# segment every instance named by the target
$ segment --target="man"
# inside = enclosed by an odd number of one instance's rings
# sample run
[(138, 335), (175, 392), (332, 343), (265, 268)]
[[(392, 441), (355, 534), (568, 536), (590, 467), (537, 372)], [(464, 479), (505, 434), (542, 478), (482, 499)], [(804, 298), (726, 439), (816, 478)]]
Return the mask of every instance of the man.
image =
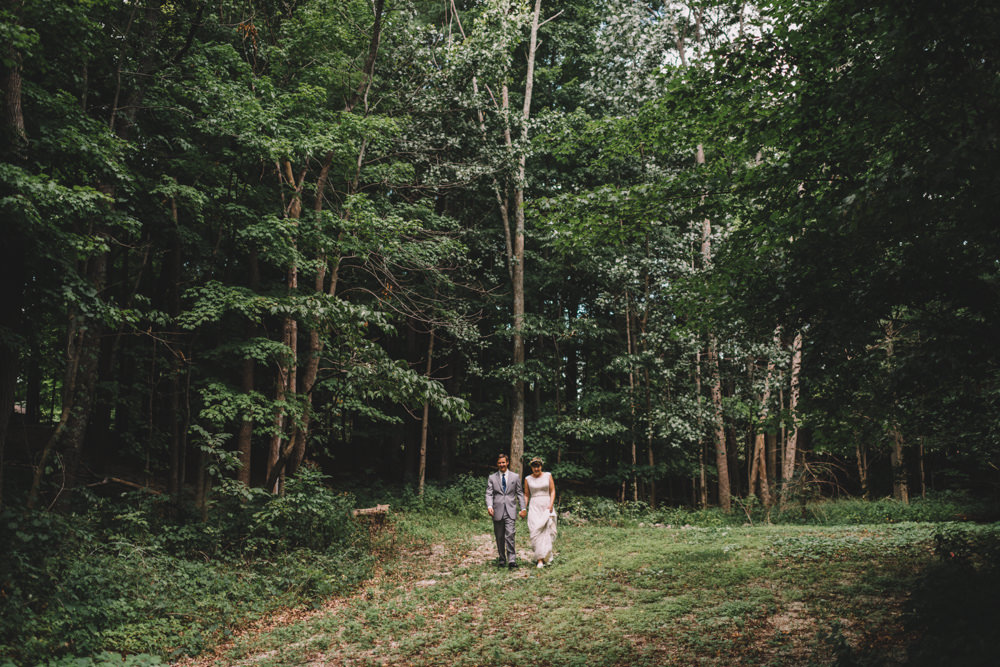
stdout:
[(497, 566), (502, 567), (506, 564), (509, 569), (516, 568), (515, 533), (516, 520), (515, 513), (515, 498), (521, 507), (519, 516), (526, 517), (526, 503), (519, 475), (508, 469), (510, 459), (504, 454), (499, 454), (497, 461), (498, 472), (491, 474), (488, 480), (485, 497), (488, 513), (493, 519), (494, 530), (498, 551)]

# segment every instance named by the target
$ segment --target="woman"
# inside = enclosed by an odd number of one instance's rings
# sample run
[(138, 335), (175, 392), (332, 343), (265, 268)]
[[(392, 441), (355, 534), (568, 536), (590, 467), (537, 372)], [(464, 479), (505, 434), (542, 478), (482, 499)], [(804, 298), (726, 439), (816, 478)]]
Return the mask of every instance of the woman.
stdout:
[(554, 481), (550, 473), (542, 472), (543, 460), (535, 456), (529, 463), (531, 474), (524, 479), (524, 490), (528, 505), (527, 523), (529, 528), (530, 538), (538, 568), (544, 567), (544, 563), (552, 561), (552, 544), (557, 531), (555, 514), (553, 510), (556, 495)]

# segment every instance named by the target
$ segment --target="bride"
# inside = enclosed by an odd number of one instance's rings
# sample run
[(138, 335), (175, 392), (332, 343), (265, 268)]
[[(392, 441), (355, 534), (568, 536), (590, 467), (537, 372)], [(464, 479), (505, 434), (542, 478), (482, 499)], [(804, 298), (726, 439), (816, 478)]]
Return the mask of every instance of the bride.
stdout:
[(552, 544), (557, 531), (555, 514), (553, 510), (555, 499), (555, 485), (551, 473), (542, 472), (543, 460), (535, 456), (529, 463), (531, 474), (524, 479), (524, 489), (528, 504), (527, 521), (531, 542), (538, 568), (544, 567), (544, 563), (552, 561)]

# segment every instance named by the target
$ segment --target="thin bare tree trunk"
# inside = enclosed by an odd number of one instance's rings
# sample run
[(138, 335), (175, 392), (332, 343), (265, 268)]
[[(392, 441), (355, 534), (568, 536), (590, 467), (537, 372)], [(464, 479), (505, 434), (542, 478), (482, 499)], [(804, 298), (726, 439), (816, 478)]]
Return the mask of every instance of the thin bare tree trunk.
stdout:
[(651, 507), (655, 509), (657, 506), (656, 483), (654, 454), (653, 447), (653, 431), (650, 423), (652, 414), (650, 377), (648, 368), (643, 369), (646, 390), (647, 436), (647, 453), (648, 463), (650, 470), (649, 493), (649, 502)]
[[(713, 332), (708, 332), (707, 361), (710, 377), (710, 387), (713, 409), (716, 460), (718, 479), (718, 503), (725, 512), (731, 511), (731, 486), (722, 407), (722, 397), (721, 378), (717, 350), (717, 339)], [(707, 217), (702, 224), (702, 245), (701, 249), (703, 268), (708, 269), (711, 265), (711, 222)], [(696, 154), (696, 165), (705, 165), (705, 156), (703, 146), (699, 143)]]
[[(514, 194), (513, 273), (512, 279), (514, 340), (513, 365), (519, 369), (523, 368), (525, 360), (525, 348), (523, 336), (525, 309), (524, 279), (525, 243), (525, 218), (524, 203), (527, 154), (523, 148), (519, 157)], [(527, 145), (533, 86), (533, 82), (541, 5), (541, 0), (535, 0), (530, 33), (521, 124), (521, 146)], [(524, 448), (525, 384), (520, 377), (515, 381), (513, 401), (510, 455), (511, 469), (521, 474)], [(508, 125), (506, 139), (508, 150), (513, 148)], [(506, 100), (508, 90), (505, 84), (502, 92)]]
[[(904, 439), (900, 425), (897, 419), (898, 402), (897, 397), (893, 394), (892, 399), (889, 433), (892, 439), (892, 448), (890, 452), (890, 458), (893, 486), (893, 498), (908, 505), (909, 495), (907, 475), (904, 451)], [(891, 320), (885, 323), (886, 347), (887, 364), (891, 372), (894, 361), (894, 344), (898, 333), (895, 322)]]
[(628, 291), (625, 295), (625, 316), (627, 351), (629, 358), (629, 397), (631, 421), (631, 426), (630, 430), (631, 438), (630, 456), (633, 469), (632, 480), (632, 501), (638, 502), (638, 482), (635, 470), (637, 463), (637, 446), (635, 434), (636, 411), (635, 400), (635, 381), (631, 358), (634, 353), (631, 324), (631, 314), (629, 306)]
[[(423, 411), (421, 429), (421, 438), (419, 452), (418, 483), (418, 495), (422, 496), (424, 492), (427, 462), (427, 443), (429, 427), (429, 410), (430, 404), (429, 400), (425, 400), (423, 406)], [(433, 355), (435, 339), (435, 330), (432, 328), (429, 334), (429, 340), (427, 354), (426, 377), (430, 380), (433, 370)]]
[[(784, 474), (784, 461), (788, 437), (786, 420), (782, 419), (778, 434), (776, 434), (779, 440), (779, 444), (776, 448), (776, 454), (781, 464), (780, 466), (775, 468), (776, 477), (780, 471), (781, 475), (781, 484), (783, 485), (786, 481)], [(784, 396), (784, 388), (779, 385), (779, 413), (784, 411), (786, 404)]]
[(773, 432), (766, 432), (765, 438), (767, 453), (767, 476), (769, 487), (772, 491), (776, 490), (778, 461), (778, 451), (777, 434)]
[(870, 492), (868, 478), (868, 462), (867, 449), (859, 440), (856, 446), (856, 452), (857, 464), (863, 499), (870, 500)]
[(782, 477), (783, 481), (781, 503), (783, 509), (789, 499), (795, 468), (798, 433), (798, 421), (797, 408), (800, 395), (800, 379), (802, 356), (802, 334), (799, 330), (794, 338), (790, 373), (789, 415), (792, 421), (791, 429), (785, 448), (782, 469)]
[[(287, 315), (284, 319), (282, 339), (287, 351), (287, 358), (279, 360), (275, 396), (276, 407), (270, 444), (267, 471), (267, 485), (272, 493), (282, 493), (287, 460), (294, 445), (292, 438), (286, 452), (282, 447), (282, 441), (290, 438), (285, 430), (288, 419), (285, 401), (297, 391), (297, 342), (298, 334), (297, 319)], [(291, 162), (287, 159), (276, 165), (277, 173), (281, 183), (292, 187), (291, 199), (285, 207), (285, 217), (297, 228), (302, 208), (301, 196), (306, 174), (304, 169), (297, 178), (294, 173)], [(294, 295), (298, 287), (298, 265), (294, 260), (287, 269), (286, 278), (286, 286), (289, 296)]]
[(731, 510), (731, 494), (727, 446), (723, 419), (721, 381), (717, 350), (717, 342), (714, 335), (710, 333), (708, 343), (707, 361), (709, 368), (711, 385), (710, 390), (712, 399), (716, 458), (718, 482), (718, 501), (721, 508), (727, 512)]
[(701, 372), (701, 351), (696, 351), (695, 383), (699, 414), (699, 439), (698, 443), (699, 447), (699, 500), (701, 508), (706, 508), (708, 504), (707, 475), (705, 457), (706, 449), (706, 445), (703, 432), (704, 430), (700, 415), (703, 401), (702, 393)]
[[(181, 376), (184, 369), (181, 356), (175, 354), (171, 376), (170, 403), (170, 463), (171, 467), (169, 489), (174, 498), (179, 501), (181, 496), (181, 471), (180, 467), (183, 435), (181, 431), (180, 412), (181, 392)], [(182, 263), (178, 205), (175, 197), (170, 196), (171, 219), (173, 224), (172, 245), (169, 262), (169, 283), (168, 291), (169, 297), (168, 312), (175, 322), (181, 310), (180, 289), (180, 278)]]
[[(305, 399), (305, 408), (293, 436), (292, 462), (291, 471), (297, 470), (305, 456), (311, 418), (313, 391), (318, 375), (320, 360), (324, 347), (324, 342), (320, 331), (314, 326), (309, 332), (309, 345), (308, 356), (303, 373), (301, 390)], [(314, 213), (318, 225), (322, 214), (326, 186), (334, 154), (331, 150), (326, 155), (316, 182), (316, 189), (314, 203)], [(325, 287), (325, 280), (328, 267), (328, 258), (324, 255), (316, 259), (316, 275), (313, 288), (317, 294), (323, 294)], [(333, 292), (329, 296), (335, 296), (335, 278)]]
[(919, 462), (920, 488), (921, 497), (926, 499), (926, 484), (923, 437), (919, 438), (918, 452)]
[[(773, 359), (769, 359), (760, 409), (758, 415), (757, 433), (755, 435), (753, 462), (750, 478), (750, 493), (753, 494), (755, 481), (759, 481), (761, 502), (767, 507), (771, 507), (772, 502), (768, 479), (765, 434), (766, 423), (768, 419), (769, 413), (772, 379), (774, 374), (775, 366)], [(775, 342), (780, 341), (780, 329), (775, 331)]]
[[(253, 422), (247, 415), (241, 422), (237, 438), (237, 449), (240, 466), (237, 472), (237, 480), (245, 486), (249, 486), (251, 479), (251, 469)], [(243, 360), (241, 379), (241, 389), (245, 396), (250, 396), (254, 388), (255, 362), (251, 357)]]
[[(246, 486), (250, 485), (252, 477), (252, 443), (254, 424), (252, 417), (248, 414), (243, 416), (237, 438), (237, 447), (240, 467), (237, 473), (237, 480)], [(249, 397), (254, 390), (255, 384), (256, 361), (252, 358), (245, 358), (243, 364), (241, 379), (241, 389), (245, 396)], [(257, 252), (255, 248), (250, 251), (249, 261), (250, 279), (250, 287), (255, 293), (259, 290), (260, 276)], [(257, 326), (251, 323), (248, 327), (249, 337), (252, 339), (258, 335)]]
[(893, 445), (890, 454), (893, 482), (893, 498), (905, 504), (909, 504), (909, 493), (905, 458), (904, 453), (904, 439), (900, 427), (894, 424), (890, 429), (890, 433), (892, 437)]

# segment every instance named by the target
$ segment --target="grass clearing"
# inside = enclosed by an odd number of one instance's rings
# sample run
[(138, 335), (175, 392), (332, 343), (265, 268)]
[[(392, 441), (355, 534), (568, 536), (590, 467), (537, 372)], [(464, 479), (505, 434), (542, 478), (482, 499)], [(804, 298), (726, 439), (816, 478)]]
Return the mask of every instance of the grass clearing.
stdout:
[[(946, 657), (961, 637), (935, 637), (920, 606), (928, 594), (948, 597), (948, 590), (928, 589), (928, 576), (943, 577), (935, 568), (969, 568), (996, 584), (990, 570), (940, 555), (940, 529), (934, 524), (832, 527), (776, 526), (704, 528), (586, 525), (560, 527), (554, 564), (542, 570), (527, 566), (527, 530), (519, 524), (518, 546), (524, 566), (512, 572), (495, 568), (491, 527), (488, 521), (408, 513), (397, 520), (400, 554), (359, 594), (271, 632), (240, 638), (225, 650), (195, 664), (286, 665), (609, 665), (874, 665), (931, 664)], [(996, 621), (997, 611), (985, 614)]]

